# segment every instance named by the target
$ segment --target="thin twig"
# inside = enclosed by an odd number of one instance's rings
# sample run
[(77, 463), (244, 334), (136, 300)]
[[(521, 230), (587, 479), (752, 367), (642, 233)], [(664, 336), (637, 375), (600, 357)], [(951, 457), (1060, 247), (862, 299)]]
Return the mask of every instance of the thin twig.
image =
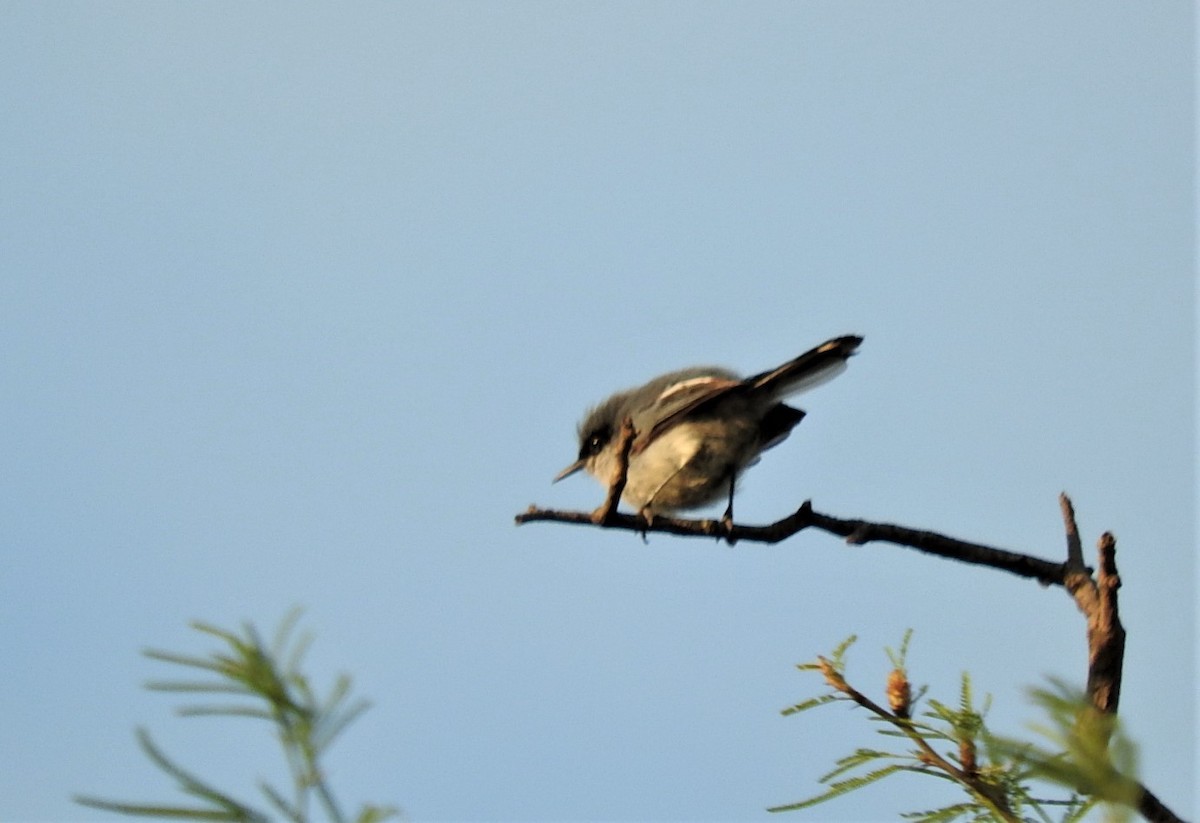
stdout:
[(1141, 792), (1137, 808), (1139, 814), (1152, 823), (1187, 823), (1184, 819), (1179, 817), (1169, 808), (1151, 791), (1139, 783), (1138, 786)]
[(768, 525), (725, 524), (718, 520), (704, 519), (699, 520), (681, 519), (657, 515), (650, 524), (643, 517), (611, 511), (603, 522), (597, 522), (593, 513), (544, 509), (533, 506), (515, 518), (517, 524), (542, 521), (595, 525), (640, 533), (660, 532), (678, 535), (722, 538), (732, 545), (740, 541), (775, 544), (811, 527), (846, 538), (849, 543), (887, 542), (916, 549), (922, 552), (971, 564), (992, 567), (1023, 577), (1034, 579), (1044, 585), (1065, 585), (1065, 564), (1052, 562), (1028, 555), (961, 540), (933, 532), (891, 524), (854, 519), (842, 519), (815, 511), (808, 500), (802, 506), (790, 515)]
[[(962, 540), (934, 532), (856, 519), (842, 519), (815, 511), (808, 500), (789, 516), (764, 526), (740, 525), (710, 519), (694, 520), (657, 516), (651, 521), (616, 511), (616, 504), (623, 489), (632, 434), (621, 445), (618, 476), (602, 506), (592, 513), (546, 509), (533, 506), (515, 518), (517, 524), (542, 521), (592, 525), (644, 534), (653, 532), (724, 539), (731, 545), (741, 541), (776, 544), (810, 527), (843, 537), (850, 544), (887, 542), (965, 563), (989, 567), (1067, 589), (1086, 618), (1089, 653), (1088, 694), (1097, 711), (1115, 715), (1119, 703), (1125, 636), (1119, 617), (1117, 591), (1121, 584), (1115, 562), (1115, 536), (1106, 532), (1099, 541), (1097, 577), (1083, 562), (1082, 545), (1072, 503), (1066, 494), (1059, 495), (1067, 542), (1067, 560), (1061, 563)], [(1149, 790), (1139, 783), (1138, 813), (1153, 823), (1184, 823)], [(847, 695), (863, 706), (890, 718), (891, 714), (848, 687)]]
[(887, 710), (850, 685), (832, 663), (824, 658), (819, 658), (822, 673), (830, 686), (844, 694), (857, 704), (892, 724), (909, 738), (920, 750), (920, 759), (925, 763), (940, 770), (972, 792), (1002, 820), (1012, 823), (1019, 823), (1021, 819), (1012, 812), (1003, 793), (979, 779), (977, 775), (957, 766), (938, 753), (913, 727), (911, 720)]
[(1082, 545), (1076, 521), (1073, 505), (1068, 495), (1064, 492), (1059, 495), (1060, 508), (1063, 516), (1067, 543), (1067, 564), (1078, 570), (1084, 568)]

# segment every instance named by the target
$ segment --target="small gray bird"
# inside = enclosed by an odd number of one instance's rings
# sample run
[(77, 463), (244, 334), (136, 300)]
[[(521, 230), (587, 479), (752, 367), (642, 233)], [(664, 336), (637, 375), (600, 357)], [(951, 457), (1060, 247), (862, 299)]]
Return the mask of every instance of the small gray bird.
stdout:
[(645, 516), (705, 506), (728, 495), (729, 504), (724, 517), (731, 522), (734, 483), (741, 472), (756, 462), (762, 452), (784, 440), (806, 413), (781, 402), (784, 398), (823, 383), (843, 371), (863, 339), (856, 335), (832, 339), (778, 367), (744, 379), (724, 368), (694, 367), (661, 375), (642, 386), (613, 395), (588, 413), (578, 430), (580, 442), (578, 459), (555, 477), (556, 482), (584, 469), (608, 487), (616, 480), (620, 426), (627, 417), (632, 419), (636, 435), (631, 447), (623, 499)]

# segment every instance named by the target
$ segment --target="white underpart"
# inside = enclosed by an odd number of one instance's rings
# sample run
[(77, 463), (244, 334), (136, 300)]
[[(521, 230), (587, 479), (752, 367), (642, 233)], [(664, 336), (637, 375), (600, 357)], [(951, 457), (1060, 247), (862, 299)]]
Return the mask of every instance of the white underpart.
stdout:
[[(652, 502), (663, 487), (674, 478), (676, 474), (690, 462), (700, 450), (702, 445), (702, 438), (684, 426), (676, 426), (656, 439), (637, 459), (630, 467), (630, 483), (636, 487), (635, 492), (646, 504)], [(646, 488), (641, 480), (646, 477), (662, 477), (662, 481), (652, 488)]]

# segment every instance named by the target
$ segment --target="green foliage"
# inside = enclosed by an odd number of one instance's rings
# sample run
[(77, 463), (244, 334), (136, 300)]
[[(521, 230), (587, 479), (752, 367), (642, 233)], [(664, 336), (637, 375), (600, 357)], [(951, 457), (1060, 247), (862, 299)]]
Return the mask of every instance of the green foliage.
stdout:
[(913, 633), (912, 629), (908, 628), (903, 635), (899, 650), (895, 651), (889, 647), (885, 647), (885, 651), (892, 665), (896, 669), (905, 669), (908, 650)]
[[(1099, 803), (1115, 804), (1123, 810), (1137, 802), (1137, 784), (1125, 775), (1133, 774), (1132, 748), (1115, 727), (1115, 720), (1094, 710), (1084, 695), (1056, 682), (1053, 690), (1032, 690), (1032, 698), (1050, 717), (1051, 725), (1036, 730), (1052, 744), (1051, 749), (994, 736), (985, 724), (991, 697), (977, 702), (969, 675), (963, 673), (954, 705), (930, 698), (920, 714), (914, 711), (926, 690), (922, 687), (906, 710), (912, 717), (890, 710), (846, 682), (845, 655), (854, 637), (838, 645), (830, 655), (798, 666), (802, 670), (822, 673), (828, 690), (782, 711), (787, 716), (835, 702), (850, 701), (869, 711), (881, 736), (909, 744), (897, 750), (860, 748), (836, 761), (834, 768), (820, 778), (826, 790), (798, 802), (772, 807), (771, 812), (793, 811), (810, 807), (905, 772), (958, 783), (968, 795), (967, 800), (940, 808), (906, 813), (903, 819), (925, 823), (950, 823), (954, 821), (1079, 821)], [(906, 663), (911, 631), (906, 632), (898, 651), (885, 650), (894, 668), (891, 678), (907, 679)], [(1068, 788), (1071, 792), (1065, 797), (1045, 797), (1046, 783)]]
[[(827, 791), (808, 799), (795, 803), (771, 808), (767, 810), (773, 812), (793, 811), (809, 807), (827, 801), (871, 784), (900, 771), (911, 770), (911, 766), (892, 763), (861, 775), (830, 783), (827, 776), (821, 780), (829, 785)], [(838, 766), (837, 773), (853, 768), (875, 758), (872, 755), (852, 765)], [(855, 757), (855, 755), (840, 759), (840, 764)], [(894, 755), (884, 755), (890, 757)]]
[[(230, 695), (249, 702), (184, 706), (180, 715), (245, 717), (265, 720), (275, 728), (292, 780), (290, 798), (269, 784), (259, 784), (273, 814), (295, 823), (308, 823), (314, 795), (320, 810), (319, 819), (339, 823), (347, 821), (324, 778), (320, 760), (338, 735), (370, 705), (364, 700), (349, 701), (350, 679), (340, 675), (325, 700), (320, 700), (299, 668), (312, 636), (292, 637), (301, 612), (294, 610), (283, 620), (269, 649), (252, 625), (245, 624), (241, 635), (204, 623), (192, 623), (193, 629), (223, 642), (223, 650), (203, 658), (157, 650), (146, 650), (145, 655), (153, 659), (195, 670), (216, 679), (157, 681), (146, 684), (150, 690), (198, 695)], [(79, 804), (128, 815), (180, 820), (230, 821), (262, 823), (276, 818), (222, 793), (174, 762), (154, 744), (148, 732), (139, 728), (136, 736), (144, 754), (160, 770), (175, 780), (181, 792), (201, 802), (192, 806), (119, 802), (84, 796), (74, 798)], [(375, 823), (397, 816), (394, 808), (365, 805), (354, 819), (355, 823)]]
[(824, 671), (826, 666), (830, 666), (838, 673), (844, 673), (845, 657), (846, 653), (857, 640), (857, 636), (850, 635), (835, 647), (827, 658), (821, 658), (817, 661), (797, 664), (796, 668), (802, 671)]
[(997, 757), (1006, 757), (1021, 761), (1030, 774), (1042, 780), (1066, 787), (1099, 803), (1106, 803), (1109, 819), (1127, 820), (1139, 800), (1141, 789), (1131, 775), (1136, 774), (1136, 748), (1124, 734), (1115, 715), (1100, 713), (1082, 692), (1059, 680), (1051, 680), (1051, 687), (1029, 689), (1030, 699), (1044, 710), (1049, 719), (1049, 725), (1031, 724), (1030, 728), (1051, 743), (1050, 749), (1028, 742), (1004, 738), (994, 738), (989, 742)]
[(958, 743), (964, 741), (977, 742), (984, 731), (984, 717), (990, 707), (990, 695), (985, 697), (983, 708), (975, 709), (971, 681), (968, 673), (963, 672), (961, 676), (959, 695), (958, 708), (954, 709), (932, 698), (928, 702), (931, 709), (924, 715), (937, 720), (950, 728), (949, 734), (938, 733), (938, 738)]

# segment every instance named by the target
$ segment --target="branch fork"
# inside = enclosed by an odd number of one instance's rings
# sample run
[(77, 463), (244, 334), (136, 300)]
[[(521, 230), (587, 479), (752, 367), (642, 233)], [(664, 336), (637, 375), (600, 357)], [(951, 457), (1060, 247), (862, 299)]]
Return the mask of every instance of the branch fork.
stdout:
[[(1097, 712), (1115, 716), (1119, 703), (1126, 633), (1120, 621), (1117, 594), (1121, 584), (1115, 561), (1116, 539), (1106, 531), (1098, 542), (1098, 565), (1094, 571), (1084, 563), (1082, 545), (1072, 503), (1064, 492), (1059, 499), (1066, 534), (1067, 554), (1065, 561), (1057, 563), (1030, 555), (953, 538), (931, 531), (857, 519), (843, 519), (816, 511), (808, 499), (792, 514), (768, 525), (747, 525), (724, 521), (624, 514), (616, 510), (626, 481), (630, 451), (635, 434), (631, 421), (626, 419), (620, 432), (618, 471), (602, 505), (590, 513), (531, 507), (515, 517), (516, 525), (539, 521), (581, 524), (645, 534), (652, 532), (723, 539), (731, 546), (741, 541), (775, 544), (811, 527), (843, 537), (851, 546), (883, 541), (972, 565), (988, 567), (1037, 581), (1044, 586), (1061, 586), (1072, 596), (1086, 620), (1089, 656), (1087, 694)], [(1139, 784), (1138, 812), (1153, 823), (1179, 823), (1183, 822), (1146, 787)]]

